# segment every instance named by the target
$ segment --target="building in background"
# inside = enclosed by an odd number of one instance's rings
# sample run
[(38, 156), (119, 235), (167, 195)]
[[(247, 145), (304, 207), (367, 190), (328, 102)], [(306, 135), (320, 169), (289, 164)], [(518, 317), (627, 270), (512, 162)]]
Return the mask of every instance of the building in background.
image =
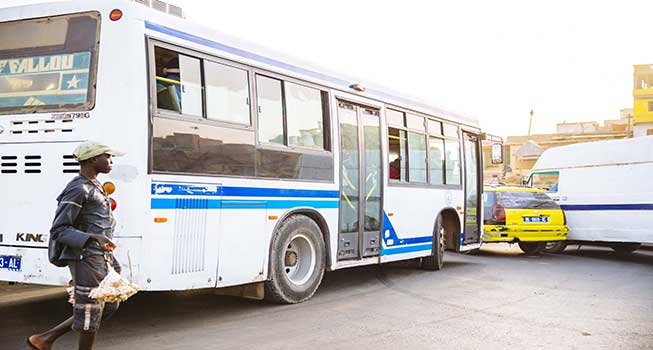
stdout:
[(504, 164), (493, 165), (490, 160), (491, 144), (483, 144), (484, 183), (495, 183), (518, 184), (526, 177), (541, 154), (548, 148), (576, 143), (606, 140), (628, 138), (633, 136), (633, 128), (634, 118), (632, 109), (627, 108), (620, 111), (620, 119), (606, 120), (601, 124), (595, 121), (588, 122), (558, 123), (555, 134), (538, 134), (527, 136), (508, 136), (504, 143)]
[(484, 183), (494, 183), (519, 184), (529, 173), (532, 167), (544, 150), (553, 147), (577, 143), (653, 135), (653, 63), (644, 65), (634, 65), (633, 108), (625, 108), (621, 110), (619, 119), (605, 120), (602, 125), (596, 121), (565, 123), (558, 123), (555, 134), (539, 134), (527, 136), (508, 136), (504, 144), (504, 164), (494, 165), (490, 163), (490, 143), (483, 145), (484, 165)]
[(634, 99), (633, 108), (633, 117), (634, 136), (636, 137), (640, 136), (653, 135), (653, 64), (649, 64), (645, 65), (634, 65), (634, 84), (633, 95)]

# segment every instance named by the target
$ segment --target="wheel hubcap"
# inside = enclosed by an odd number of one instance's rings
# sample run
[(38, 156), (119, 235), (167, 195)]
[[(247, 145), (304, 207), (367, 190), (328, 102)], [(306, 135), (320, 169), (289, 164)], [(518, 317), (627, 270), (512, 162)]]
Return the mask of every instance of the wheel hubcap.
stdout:
[(445, 245), (446, 241), (445, 240), (446, 232), (443, 227), (440, 227), (440, 248), (439, 246), (440, 252), (444, 253), (445, 249)]
[(287, 251), (286, 254), (284, 262), (286, 267), (293, 267), (297, 264), (298, 258), (296, 253), (292, 251)]
[(284, 269), (289, 281), (296, 285), (300, 285), (306, 283), (313, 274), (316, 264), (316, 251), (313, 242), (307, 237), (303, 235), (296, 235), (290, 242), (286, 248), (284, 254)]

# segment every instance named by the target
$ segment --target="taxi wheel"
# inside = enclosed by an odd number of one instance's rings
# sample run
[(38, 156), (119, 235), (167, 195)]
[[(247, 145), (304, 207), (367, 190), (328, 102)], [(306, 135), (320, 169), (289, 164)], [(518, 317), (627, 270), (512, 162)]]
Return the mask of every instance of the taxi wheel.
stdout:
[(545, 247), (543, 251), (547, 253), (553, 253), (555, 254), (562, 253), (565, 249), (567, 247), (567, 243), (564, 241), (556, 241), (552, 242), (546, 242)]
[(534, 255), (538, 254), (545, 248), (546, 244), (546, 242), (519, 242), (518, 244), (521, 250), (527, 255)]

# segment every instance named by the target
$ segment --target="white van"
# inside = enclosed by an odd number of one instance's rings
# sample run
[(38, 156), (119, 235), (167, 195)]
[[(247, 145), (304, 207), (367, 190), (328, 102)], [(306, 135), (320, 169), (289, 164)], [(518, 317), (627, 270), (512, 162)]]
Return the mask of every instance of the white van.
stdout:
[(653, 243), (653, 135), (630, 139), (614, 140), (575, 144), (548, 149), (540, 157), (532, 169), (528, 182), (530, 186), (547, 189), (550, 197), (557, 201), (566, 213), (569, 230), (567, 241), (548, 244), (548, 252), (560, 252), (569, 244), (592, 244), (609, 246), (618, 252), (631, 252), (639, 248), (642, 243)]

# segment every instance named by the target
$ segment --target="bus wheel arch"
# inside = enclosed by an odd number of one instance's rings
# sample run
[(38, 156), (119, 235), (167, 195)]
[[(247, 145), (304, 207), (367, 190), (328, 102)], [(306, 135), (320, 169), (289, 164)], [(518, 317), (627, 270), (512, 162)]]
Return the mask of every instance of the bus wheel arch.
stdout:
[(278, 222), (270, 242), (268, 279), (264, 282), (265, 292), (265, 299), (272, 302), (283, 304), (292, 304), (302, 302), (312, 297), (320, 284), (326, 268), (327, 252), (325, 238), (323, 231), (319, 224), (320, 219), (316, 220), (305, 212), (299, 210), (287, 214)]
[(321, 232), (326, 249), (326, 263), (327, 269), (330, 265), (331, 267), (332, 259), (330, 248), (330, 231), (326, 220), (321, 213), (314, 209), (310, 208), (299, 208), (287, 212), (277, 221), (269, 244), (268, 257), (269, 257), (272, 251), (272, 240), (277, 233), (280, 227), (286, 220), (295, 215), (305, 215), (314, 221), (318, 226)]
[(458, 251), (459, 231), (461, 230), (460, 221), (459, 217), (455, 209), (451, 208), (444, 208), (436, 217), (436, 221), (439, 217), (445, 232), (444, 241), (445, 250)]

